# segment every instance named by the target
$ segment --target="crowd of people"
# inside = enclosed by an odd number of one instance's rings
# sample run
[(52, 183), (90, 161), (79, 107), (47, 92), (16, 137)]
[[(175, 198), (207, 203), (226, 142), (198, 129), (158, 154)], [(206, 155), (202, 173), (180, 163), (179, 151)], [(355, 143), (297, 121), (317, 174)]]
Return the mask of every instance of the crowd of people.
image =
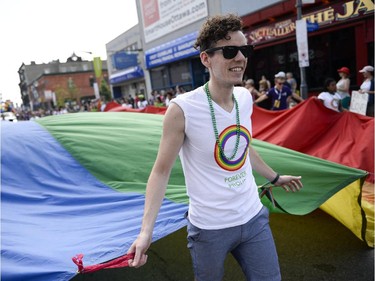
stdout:
[(10, 112), (15, 115), (18, 121), (22, 121), (33, 120), (41, 118), (46, 116), (66, 114), (68, 113), (87, 112), (104, 111), (106, 103), (103, 99), (94, 99), (92, 100), (87, 100), (80, 103), (82, 104), (74, 103), (67, 103), (63, 106), (52, 106), (49, 108), (38, 107), (33, 109), (22, 106), (14, 106), (13, 102), (7, 101), (3, 104), (1, 109), (2, 115), (1, 113), (2, 118), (5, 115), (4, 112)]
[[(326, 107), (339, 112), (349, 110), (351, 101), (350, 82), (350, 69), (347, 67), (340, 67), (337, 71), (340, 78), (337, 82), (334, 78), (327, 78), (324, 83), (324, 90), (317, 97)], [(374, 117), (374, 67), (369, 65), (364, 67), (359, 71), (363, 76), (363, 80), (357, 93), (364, 94), (368, 94), (367, 101), (366, 115), (369, 116)]]
[[(253, 98), (254, 104), (263, 108), (274, 111), (279, 110), (284, 110), (290, 108), (303, 101), (297, 88), (297, 82), (292, 73), (281, 71), (274, 75), (274, 87), (264, 74), (258, 83), (259, 87), (256, 88), (254, 79), (248, 79), (243, 82), (243, 86), (248, 89)], [(349, 67), (342, 67), (337, 70), (338, 81), (333, 78), (328, 78), (322, 82), (323, 86), (323, 91), (316, 97), (328, 108), (340, 112), (349, 110), (351, 101), (350, 77), (351, 75)], [(368, 94), (366, 115), (374, 117), (374, 67), (369, 65), (362, 68), (359, 72), (363, 74), (363, 81), (357, 91), (361, 94)]]
[[(241, 85), (248, 89), (253, 98), (254, 104), (269, 110), (281, 110), (293, 107), (296, 104), (304, 100), (301, 97), (297, 88), (297, 83), (291, 72), (285, 73), (281, 71), (275, 75), (275, 83), (274, 87), (271, 86), (271, 82), (263, 75), (258, 83), (259, 87), (258, 90), (255, 86), (255, 81), (252, 79), (248, 79)], [(130, 95), (117, 100), (115, 101), (125, 107), (142, 109), (149, 104), (157, 107), (168, 107), (172, 99), (186, 92), (182, 86), (176, 86), (174, 89), (172, 88), (165, 90), (154, 90), (150, 93), (148, 101), (146, 100), (143, 94), (135, 94), (134, 98)]]
[(147, 100), (143, 94), (135, 94), (134, 98), (130, 95), (117, 100), (115, 101), (125, 107), (142, 109), (149, 105), (160, 107), (168, 107), (172, 99), (186, 92), (182, 86), (177, 85), (174, 89), (172, 88), (165, 90), (157, 91), (159, 90), (153, 90), (150, 94), (149, 98)]
[[(274, 81), (273, 86), (266, 76), (262, 75), (256, 86), (254, 79), (248, 79), (242, 82), (242, 86), (249, 90), (255, 105), (268, 110), (283, 110), (291, 108), (303, 100), (299, 93), (296, 80), (293, 76), (293, 72), (286, 72), (281, 71), (274, 75)], [(327, 78), (323, 83), (323, 91), (316, 97), (328, 108), (340, 112), (349, 110), (351, 99), (350, 79), (351, 73), (349, 68), (344, 66), (337, 70), (337, 75), (339, 79)], [(3, 106), (2, 111), (12, 111), (16, 116), (17, 120), (34, 120), (45, 116), (79, 112), (105, 111), (106, 103), (103, 99), (97, 99), (81, 104), (62, 106), (50, 109), (41, 109), (33, 110), (14, 107), (12, 103), (8, 101)], [(182, 86), (177, 86), (166, 90), (153, 90), (150, 94), (147, 100), (143, 94), (135, 94), (135, 98), (130, 95), (114, 100), (120, 105), (131, 108), (142, 109), (149, 105), (160, 107), (168, 107), (172, 99), (173, 99), (186, 92)], [(363, 76), (363, 81), (357, 91), (361, 94), (368, 94), (368, 99), (366, 115), (374, 117), (374, 67), (369, 65), (364, 67), (359, 71)]]
[(244, 87), (248, 89), (253, 98), (254, 104), (266, 109), (271, 110), (284, 110), (292, 107), (303, 100), (299, 93), (297, 89), (297, 83), (291, 72), (286, 73), (281, 71), (274, 75), (274, 86), (272, 87), (270, 82), (264, 74), (258, 84), (260, 89), (256, 89), (254, 79), (249, 79), (243, 82)]

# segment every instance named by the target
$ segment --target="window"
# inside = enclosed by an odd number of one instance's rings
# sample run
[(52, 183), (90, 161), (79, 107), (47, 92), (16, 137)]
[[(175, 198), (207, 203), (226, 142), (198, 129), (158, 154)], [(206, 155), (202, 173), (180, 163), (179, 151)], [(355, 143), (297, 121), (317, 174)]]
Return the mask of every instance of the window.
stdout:
[[(349, 67), (353, 72), (356, 68), (355, 51), (354, 28), (347, 28), (332, 32), (328, 32), (320, 35), (310, 36), (308, 40), (309, 48), (309, 58), (310, 66), (306, 68), (306, 78), (309, 91), (318, 91), (322, 90), (325, 79), (331, 77), (338, 80), (337, 69), (343, 66)], [(246, 74), (246, 78), (252, 78), (258, 82), (263, 74), (273, 83), (274, 74), (280, 71), (288, 72), (292, 72), (297, 81), (299, 88), (300, 82), (300, 68), (299, 70), (297, 47), (295, 41), (288, 42), (257, 50), (248, 63), (249, 65)], [(354, 74), (351, 78), (351, 85), (356, 84), (356, 78)]]
[(171, 80), (171, 84), (175, 85), (179, 85), (187, 83), (191, 81), (191, 77), (189, 63), (188, 61), (182, 61), (171, 64), (170, 68)]
[(195, 88), (204, 84), (209, 80), (209, 75), (208, 71), (203, 65), (201, 62), (201, 61), (199, 57), (198, 58), (194, 58), (192, 61), (193, 80), (194, 85), (193, 86), (192, 84), (193, 88)]
[[(356, 69), (355, 52), (354, 28), (349, 28), (331, 32), (309, 38), (310, 63), (310, 67), (306, 68), (307, 83), (310, 90), (322, 90), (324, 82), (328, 77), (338, 80), (339, 78), (336, 70), (344, 66), (345, 66), (352, 70), (352, 71)], [(356, 83), (356, 78), (354, 74), (350, 79), (352, 85)]]
[(151, 81), (153, 89), (163, 89), (169, 87), (170, 83), (169, 82), (168, 68), (164, 66), (150, 70), (151, 77)]

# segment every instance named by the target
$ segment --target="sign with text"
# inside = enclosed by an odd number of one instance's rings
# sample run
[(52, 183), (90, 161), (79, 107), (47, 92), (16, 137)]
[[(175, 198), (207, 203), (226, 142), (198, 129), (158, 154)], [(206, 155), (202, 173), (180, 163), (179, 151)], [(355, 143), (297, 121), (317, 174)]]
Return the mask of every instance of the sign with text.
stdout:
[(369, 95), (370, 94), (364, 93), (362, 94), (357, 91), (352, 91), (350, 106), (349, 111), (364, 115), (366, 115), (366, 111), (368, 103)]
[(188, 25), (196, 21), (208, 16), (207, 0), (141, 0), (141, 7), (144, 31), (145, 42), (147, 43), (161, 37), (178, 29)]
[(319, 28), (319, 24), (315, 22), (316, 23), (310, 23), (309, 20), (306, 20), (307, 30), (308, 32), (312, 32), (318, 30)]
[(308, 43), (307, 31), (307, 28), (306, 21), (303, 19), (296, 21), (296, 36), (298, 53), (299, 65), (301, 67), (308, 67), (309, 65)]
[[(374, 12), (374, 4), (372, 0), (359, 0), (357, 1), (348, 1), (344, 3), (339, 3), (331, 5), (326, 8), (315, 11), (311, 13), (302, 15), (302, 18), (309, 22), (309, 27), (322, 28), (327, 27), (331, 27), (334, 25), (356, 20), (360, 17), (368, 16), (372, 16)], [(249, 43), (253, 44), (267, 42), (293, 35), (296, 29), (294, 18), (292, 18), (269, 25), (260, 27), (253, 30), (246, 34), (249, 39)]]
[(136, 53), (132, 53), (124, 51), (122, 51), (115, 53), (112, 57), (112, 62), (115, 69), (120, 70), (135, 66), (139, 65), (138, 64), (138, 54)]
[(149, 69), (161, 65), (169, 63), (200, 54), (198, 53), (200, 52), (193, 47), (199, 32), (193, 32), (195, 33), (188, 34), (175, 40), (166, 43), (162, 45), (146, 51), (145, 54), (145, 58), (146, 68)]
[(45, 90), (44, 92), (44, 96), (46, 101), (49, 101), (53, 99), (53, 92), (50, 90)]

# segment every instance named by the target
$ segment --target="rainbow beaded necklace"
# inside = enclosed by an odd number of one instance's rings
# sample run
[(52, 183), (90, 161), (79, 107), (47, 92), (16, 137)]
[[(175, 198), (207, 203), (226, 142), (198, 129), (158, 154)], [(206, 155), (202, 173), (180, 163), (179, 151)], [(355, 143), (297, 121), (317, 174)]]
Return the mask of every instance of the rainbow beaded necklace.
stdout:
[(231, 157), (227, 157), (224, 152), (224, 150), (220, 141), (218, 132), (217, 127), (215, 114), (213, 106), (212, 99), (208, 86), (208, 81), (204, 86), (204, 87), (207, 97), (210, 109), (211, 118), (214, 131), (216, 140), (216, 144), (218, 145), (220, 152), (223, 157), (228, 160), (233, 160), (237, 153), (239, 145), (240, 135), (240, 123), (239, 110), (238, 103), (234, 95), (235, 94), (232, 94), (232, 98), (235, 105), (236, 111), (236, 141), (234, 151), (232, 156)]

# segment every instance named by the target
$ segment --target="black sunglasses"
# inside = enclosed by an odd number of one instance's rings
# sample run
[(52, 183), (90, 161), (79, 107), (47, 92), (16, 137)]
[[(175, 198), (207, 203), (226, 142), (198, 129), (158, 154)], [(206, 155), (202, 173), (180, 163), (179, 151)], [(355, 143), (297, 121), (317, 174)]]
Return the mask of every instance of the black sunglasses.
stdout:
[(222, 50), (223, 57), (226, 59), (233, 59), (238, 53), (238, 51), (242, 51), (241, 52), (245, 58), (247, 58), (252, 54), (253, 50), (253, 46), (251, 45), (245, 45), (241, 46), (227, 46), (211, 48), (204, 51), (207, 53), (212, 53), (219, 50)]

